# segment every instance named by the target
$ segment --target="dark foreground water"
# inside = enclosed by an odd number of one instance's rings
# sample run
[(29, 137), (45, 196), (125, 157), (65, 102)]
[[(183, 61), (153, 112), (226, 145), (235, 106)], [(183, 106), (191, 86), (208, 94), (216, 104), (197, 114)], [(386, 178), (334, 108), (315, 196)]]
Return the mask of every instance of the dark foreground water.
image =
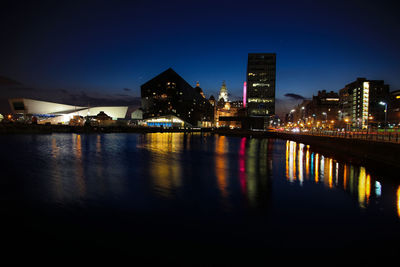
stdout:
[(4, 135), (0, 136), (0, 165), (1, 169), (0, 198), (0, 211), (2, 216), (1, 261), (32, 263), (45, 263), (55, 266), (68, 262), (76, 266), (86, 261), (89, 265), (107, 262), (111, 265), (125, 261), (131, 265), (147, 266), (151, 264), (200, 265), (239, 264), (243, 266), (258, 264), (263, 266), (278, 260), (278, 264), (306, 262), (324, 266), (331, 263), (378, 264), (396, 258), (400, 247), (400, 178), (398, 172), (389, 177), (370, 173), (368, 167), (356, 166), (314, 152), (314, 148), (299, 143), (274, 139), (259, 139), (175, 133), (156, 133), (152, 134), (104, 134)]

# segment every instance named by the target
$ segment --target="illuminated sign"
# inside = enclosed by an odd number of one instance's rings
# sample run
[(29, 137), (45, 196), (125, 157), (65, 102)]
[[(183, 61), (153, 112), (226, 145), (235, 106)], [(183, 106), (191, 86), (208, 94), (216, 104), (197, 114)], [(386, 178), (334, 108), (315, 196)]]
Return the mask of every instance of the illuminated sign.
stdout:
[(247, 86), (246, 82), (244, 82), (243, 91), (243, 107), (246, 107), (247, 95)]

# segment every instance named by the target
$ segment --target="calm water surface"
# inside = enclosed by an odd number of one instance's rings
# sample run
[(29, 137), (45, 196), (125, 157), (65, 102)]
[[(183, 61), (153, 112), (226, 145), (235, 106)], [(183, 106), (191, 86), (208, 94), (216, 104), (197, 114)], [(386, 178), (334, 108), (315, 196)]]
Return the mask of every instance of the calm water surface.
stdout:
[(183, 265), (233, 263), (268, 263), (272, 258), (287, 261), (296, 257), (307, 260), (315, 259), (319, 254), (323, 264), (345, 257), (356, 262), (368, 261), (372, 258), (378, 262), (395, 256), (400, 247), (400, 176), (396, 173), (389, 177), (370, 173), (368, 168), (340, 161), (315, 152), (313, 147), (285, 140), (230, 137), (194, 134), (170, 133), (149, 134), (100, 134), (6, 135), (0, 136), (1, 196), (0, 208), (5, 222), (3, 229), (7, 248), (1, 252), (13, 261), (66, 260), (82, 258), (93, 261), (128, 259), (134, 263), (140, 260), (162, 263), (175, 262)]

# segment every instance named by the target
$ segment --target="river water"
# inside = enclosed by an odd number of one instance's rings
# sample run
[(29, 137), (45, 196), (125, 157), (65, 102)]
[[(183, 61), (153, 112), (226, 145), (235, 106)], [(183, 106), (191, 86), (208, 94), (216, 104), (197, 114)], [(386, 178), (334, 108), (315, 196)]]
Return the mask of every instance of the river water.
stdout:
[(185, 265), (239, 264), (267, 263), (274, 259), (282, 262), (317, 259), (324, 264), (334, 261), (379, 262), (396, 256), (400, 246), (400, 176), (396, 173), (388, 176), (376, 172), (371, 173), (367, 166), (357, 166), (315, 152), (315, 148), (299, 143), (284, 140), (177, 133), (125, 134), (104, 134), (0, 135), (2, 177), (0, 187), (0, 205), (3, 221), (3, 242), (6, 246), (1, 253), (10, 261), (61, 263), (65, 261), (86, 260), (93, 262), (128, 260), (132, 263), (143, 261), (160, 264), (169, 263)]

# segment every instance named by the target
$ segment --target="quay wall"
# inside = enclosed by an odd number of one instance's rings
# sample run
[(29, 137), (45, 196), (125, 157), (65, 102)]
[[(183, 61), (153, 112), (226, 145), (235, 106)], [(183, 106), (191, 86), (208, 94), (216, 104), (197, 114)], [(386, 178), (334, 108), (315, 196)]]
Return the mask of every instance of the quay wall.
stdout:
[(398, 174), (400, 170), (400, 144), (396, 143), (358, 139), (354, 139), (338, 137), (309, 135), (298, 133), (274, 132), (256, 132), (240, 130), (236, 131), (217, 130), (213, 133), (230, 136), (244, 136), (256, 138), (276, 138), (285, 140), (289, 140), (305, 144), (311, 146), (311, 150), (325, 155), (334, 157), (339, 160), (347, 161), (359, 165), (366, 166), (370, 169), (392, 175), (394, 174)]
[(282, 139), (290, 140), (312, 146), (313, 150), (318, 150), (325, 154), (334, 156), (339, 159), (347, 160), (353, 163), (369, 167), (376, 170), (383, 171), (386, 173), (393, 174), (400, 170), (400, 144), (387, 142), (357, 139), (353, 139), (325, 136), (319, 136), (272, 132), (267, 135)]

